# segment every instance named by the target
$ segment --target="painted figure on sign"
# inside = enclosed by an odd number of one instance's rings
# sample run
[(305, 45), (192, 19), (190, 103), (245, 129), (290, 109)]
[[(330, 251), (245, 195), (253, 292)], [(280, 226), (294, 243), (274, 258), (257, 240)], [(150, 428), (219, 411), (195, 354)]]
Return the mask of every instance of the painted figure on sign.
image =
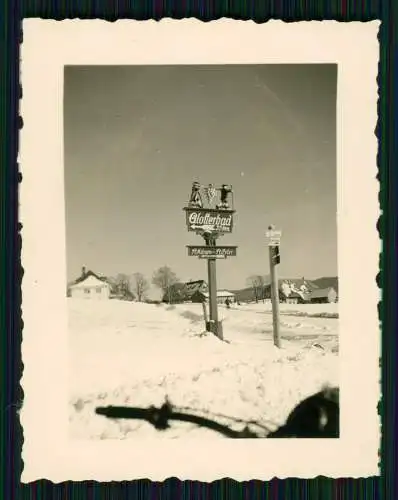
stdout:
[(216, 195), (216, 190), (212, 184), (208, 184), (210, 185), (205, 190), (208, 203), (211, 205)]
[(220, 204), (217, 205), (217, 209), (229, 209), (228, 196), (232, 191), (232, 187), (228, 185), (224, 184), (221, 186), (220, 193)]
[(189, 202), (189, 206), (201, 208), (203, 205), (201, 196), (200, 191), (200, 187), (201, 187), (199, 182), (194, 182), (192, 186), (192, 189), (190, 198)]

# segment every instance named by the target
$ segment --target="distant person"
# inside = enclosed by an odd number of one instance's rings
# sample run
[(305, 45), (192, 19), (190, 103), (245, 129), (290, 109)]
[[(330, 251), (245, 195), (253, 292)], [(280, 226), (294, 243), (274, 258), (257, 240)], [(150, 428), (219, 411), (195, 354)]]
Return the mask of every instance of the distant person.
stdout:
[(230, 305), (231, 303), (228, 297), (225, 301), (225, 306), (226, 304), (227, 309), (230, 309)]

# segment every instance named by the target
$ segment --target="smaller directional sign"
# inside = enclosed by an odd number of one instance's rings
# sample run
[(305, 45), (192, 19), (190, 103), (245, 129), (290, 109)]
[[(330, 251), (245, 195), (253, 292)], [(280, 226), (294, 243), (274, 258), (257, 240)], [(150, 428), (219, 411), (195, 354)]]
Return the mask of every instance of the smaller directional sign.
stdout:
[[(280, 253), (279, 246), (277, 245), (272, 245), (272, 249), (271, 247), (270, 249), (272, 253), (272, 261), (274, 265), (276, 265), (280, 264)], [(271, 246), (270, 244), (269, 246)]]
[(268, 239), (268, 246), (279, 246), (280, 244), (281, 237), (282, 233), (282, 231), (272, 230), (270, 230), (266, 232), (266, 236)]
[(212, 247), (208, 246), (188, 246), (188, 256), (195, 256), (201, 258), (217, 259), (231, 257), (236, 256), (237, 251), (237, 247), (235, 246)]

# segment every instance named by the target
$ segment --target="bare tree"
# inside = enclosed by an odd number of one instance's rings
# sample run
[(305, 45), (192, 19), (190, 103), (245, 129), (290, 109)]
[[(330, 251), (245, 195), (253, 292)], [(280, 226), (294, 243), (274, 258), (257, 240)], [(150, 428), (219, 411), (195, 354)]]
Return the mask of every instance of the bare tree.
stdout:
[(247, 278), (247, 282), (250, 287), (252, 287), (256, 303), (258, 302), (259, 296), (259, 287), (258, 276), (256, 275), (252, 275)]
[(132, 290), (136, 297), (139, 302), (141, 302), (145, 297), (145, 295), (149, 287), (149, 286), (148, 282), (143, 274), (139, 272), (137, 272), (132, 275)]
[(132, 291), (131, 290), (130, 279), (128, 275), (124, 273), (120, 273), (116, 276), (115, 281), (115, 290), (116, 294), (125, 299), (127, 299), (131, 300), (133, 297)]
[(258, 287), (259, 295), (259, 300), (260, 298), (263, 302), (264, 304), (265, 298), (265, 291), (266, 287), (269, 282), (269, 278), (267, 276), (259, 275), (255, 278), (257, 278)]
[(171, 303), (172, 299), (172, 286), (178, 282), (178, 279), (175, 273), (167, 266), (163, 266), (156, 270), (152, 279), (153, 284), (158, 287), (162, 290), (163, 294), (168, 296), (168, 302)]
[(269, 279), (268, 276), (260, 275), (251, 275), (251, 276), (247, 278), (247, 283), (252, 287), (254, 295), (256, 301), (257, 303), (260, 299), (264, 302), (266, 294), (265, 291), (266, 291), (266, 287), (269, 283)]
[(111, 293), (115, 294), (116, 292), (117, 294), (117, 278), (115, 277), (109, 276), (107, 279), (108, 282), (111, 288)]

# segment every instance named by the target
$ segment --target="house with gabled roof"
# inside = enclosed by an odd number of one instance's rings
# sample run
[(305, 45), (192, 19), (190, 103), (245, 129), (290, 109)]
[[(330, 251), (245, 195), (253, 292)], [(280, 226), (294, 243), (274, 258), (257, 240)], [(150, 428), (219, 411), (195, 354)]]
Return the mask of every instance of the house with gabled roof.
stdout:
[[(235, 303), (236, 302), (236, 298), (235, 294), (227, 290), (217, 290), (217, 294), (216, 299), (218, 304), (225, 304), (227, 300), (231, 303)], [(203, 292), (202, 297), (203, 295), (203, 300), (199, 301), (209, 302), (209, 293), (207, 292)]]
[[(279, 285), (279, 296), (281, 302), (298, 303), (305, 303), (309, 302), (312, 291), (318, 288), (316, 284), (309, 280), (307, 280), (303, 277), (298, 279), (279, 279), (278, 283)], [(264, 287), (264, 295), (267, 300), (271, 297), (271, 285), (269, 284)]]
[(163, 298), (163, 302), (169, 302), (169, 300), (174, 303), (189, 302), (196, 301), (194, 297), (197, 297), (203, 293), (208, 291), (207, 283), (203, 280), (198, 280), (194, 281), (190, 281), (185, 283), (177, 283), (171, 286), (169, 291), (165, 293)]
[[(185, 301), (190, 302), (196, 303), (209, 302), (209, 291), (207, 283), (203, 280), (198, 280), (196, 281), (192, 281), (185, 283)], [(217, 303), (224, 304), (227, 299), (233, 304), (236, 300), (235, 294), (226, 290), (217, 290)]]
[(185, 293), (187, 300), (191, 300), (193, 295), (199, 292), (199, 293), (203, 293), (208, 291), (208, 287), (206, 282), (204, 281), (206, 280), (198, 280), (194, 281), (190, 281), (185, 283), (184, 286)]
[(297, 304), (302, 303), (306, 300), (303, 299), (303, 295), (293, 291), (286, 297), (285, 298), (286, 303), (289, 304)]
[(94, 299), (98, 300), (109, 299), (111, 294), (111, 285), (106, 277), (101, 276), (83, 267), (81, 275), (68, 286), (68, 295), (73, 298), (90, 299)]

